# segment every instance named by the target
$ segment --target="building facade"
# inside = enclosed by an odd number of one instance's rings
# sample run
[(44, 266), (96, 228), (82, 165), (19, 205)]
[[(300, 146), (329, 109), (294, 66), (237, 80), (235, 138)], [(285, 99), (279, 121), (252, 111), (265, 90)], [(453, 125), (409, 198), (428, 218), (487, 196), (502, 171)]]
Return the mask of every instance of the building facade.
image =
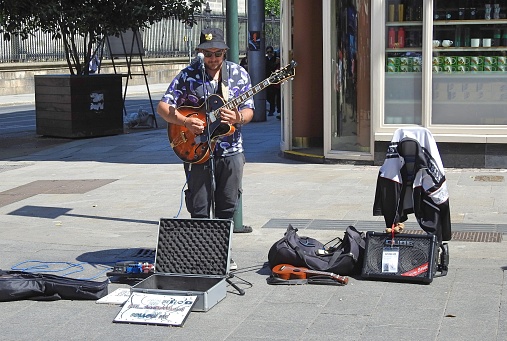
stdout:
[(281, 45), (282, 65), (293, 59), (298, 63), (295, 79), (283, 85), (282, 150), (287, 156), (304, 156), (323, 162), (343, 162), (379, 164), (383, 161), (392, 134), (399, 127), (418, 125), (426, 127), (434, 133), (445, 167), (505, 168), (507, 164), (507, 3), (491, 4), (484, 0), (469, 2), (454, 0), (445, 1), (429, 0), (328, 0), (324, 1), (282, 0), (282, 21)]

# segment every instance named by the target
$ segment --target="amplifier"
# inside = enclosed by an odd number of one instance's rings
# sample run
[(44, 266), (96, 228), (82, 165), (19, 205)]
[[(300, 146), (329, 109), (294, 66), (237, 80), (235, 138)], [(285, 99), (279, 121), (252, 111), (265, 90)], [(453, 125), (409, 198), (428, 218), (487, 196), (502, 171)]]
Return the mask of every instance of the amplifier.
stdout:
[(391, 281), (422, 283), (431, 283), (437, 270), (437, 263), (438, 251), (436, 235), (395, 234), (393, 239), (391, 234), (374, 232), (366, 232), (366, 242), (365, 253), (362, 271), (361, 278)]

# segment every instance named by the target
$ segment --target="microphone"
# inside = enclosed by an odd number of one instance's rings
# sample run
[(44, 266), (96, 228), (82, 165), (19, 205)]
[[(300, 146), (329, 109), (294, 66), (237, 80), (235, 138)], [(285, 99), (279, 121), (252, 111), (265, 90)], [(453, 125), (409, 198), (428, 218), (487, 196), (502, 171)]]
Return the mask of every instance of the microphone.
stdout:
[(200, 65), (203, 65), (204, 63), (204, 54), (201, 52), (200, 51), (197, 55), (197, 58)]

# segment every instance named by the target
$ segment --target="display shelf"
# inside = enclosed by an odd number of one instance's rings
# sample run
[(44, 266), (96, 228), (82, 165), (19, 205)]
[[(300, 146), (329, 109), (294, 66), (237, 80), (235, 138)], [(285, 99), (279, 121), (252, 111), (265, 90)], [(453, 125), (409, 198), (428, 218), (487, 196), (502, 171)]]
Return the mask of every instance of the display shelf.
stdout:
[[(394, 3), (394, 20), (398, 19), (400, 11), (407, 10), (408, 4), (414, 3), (404, 0), (386, 0), (384, 28), (385, 32), (385, 44), (383, 50), (385, 61), (383, 103), (383, 124), (419, 123), (423, 121), (430, 121), (434, 124), (459, 125), (507, 125), (505, 110), (507, 106), (507, 65), (505, 56), (507, 55), (507, 2), (501, 2), (501, 11), (496, 13), (498, 19), (494, 19), (492, 10), (491, 19), (485, 19), (485, 6), (489, 1), (474, 1), (467, 5), (460, 1), (429, 0), (420, 2), (424, 8), (422, 19), (418, 16), (416, 21), (392, 21), (392, 7)], [(419, 72), (414, 72), (407, 63), (403, 64), (402, 59), (420, 57)], [(453, 43), (448, 47), (433, 47), (433, 40), (449, 40)], [(417, 36), (417, 43), (407, 46), (407, 38)], [(443, 18), (442, 12), (454, 20), (444, 20), (432, 19), (438, 17)], [(469, 8), (476, 8), (474, 20)], [(401, 41), (402, 49), (393, 44)], [(459, 13), (462, 6), (467, 10)], [(486, 66), (488, 71), (469, 71), (482, 70)], [(490, 2), (492, 7), (499, 2)], [(479, 38), (479, 46), (475, 48), (477, 42)], [(434, 71), (436, 65), (440, 70)], [(399, 34), (400, 30), (402, 34), (401, 40)]]
[(413, 80), (414, 78), (414, 74), (418, 74), (419, 76), (419, 81), (421, 78), (420, 72), (386, 72), (385, 75), (385, 77), (387, 80), (394, 79), (398, 80), (403, 79)]
[(394, 99), (386, 99), (386, 103), (393, 105), (420, 105), (422, 104), (422, 100), (418, 100), (410, 99), (412, 100)]
[(447, 73), (445, 72), (433, 73), (432, 79), (437, 80), (448, 80), (452, 78), (461, 80), (465, 82), (469, 80), (476, 80), (479, 75), (481, 79), (485, 80), (496, 80), (500, 81), (505, 82), (507, 76), (507, 72), (495, 71), (481, 71), (479, 72), (457, 72)]
[(433, 26), (445, 26), (454, 25), (452, 26), (461, 25), (498, 25), (500, 24), (507, 25), (507, 19), (492, 19), (490, 20), (480, 19), (478, 20), (448, 20), (450, 21), (442, 20), (434, 20), (433, 22)]
[(422, 48), (420, 47), (408, 47), (406, 48), (386, 48), (385, 51), (389, 53), (393, 53), (400, 52), (398, 53), (409, 52), (422, 52)]
[(410, 26), (422, 26), (422, 21), (396, 21), (394, 22), (387, 22), (386, 25), (387, 27)]
[(489, 104), (487, 105), (492, 105), (505, 106), (506, 102), (505, 100), (496, 101), (488, 99), (480, 99), (458, 100), (441, 100), (433, 99), (432, 103), (435, 105), (443, 105), (441, 104), (450, 105), (465, 105), (463, 106), (470, 105), (482, 105), (485, 103)]
[[(433, 52), (479, 52), (484, 51), (489, 52), (496, 51), (500, 51), (502, 52), (507, 50), (507, 46), (499, 46), (497, 47), (433, 47)], [(386, 51), (388, 50), (387, 48)]]

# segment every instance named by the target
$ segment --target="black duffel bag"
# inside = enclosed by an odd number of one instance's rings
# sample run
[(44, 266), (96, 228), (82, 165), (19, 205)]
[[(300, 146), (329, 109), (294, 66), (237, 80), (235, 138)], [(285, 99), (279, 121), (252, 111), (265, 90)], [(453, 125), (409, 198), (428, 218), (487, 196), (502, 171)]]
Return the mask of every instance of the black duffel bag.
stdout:
[(284, 237), (275, 243), (270, 249), (268, 255), (268, 262), (271, 268), (279, 264), (289, 264), (298, 267), (303, 267), (314, 270), (334, 273), (342, 276), (360, 274), (363, 260), (365, 244), (364, 236), (352, 226), (347, 227), (343, 238), (338, 237), (324, 244), (314, 238), (299, 236), (297, 233), (297, 229), (289, 225)]

